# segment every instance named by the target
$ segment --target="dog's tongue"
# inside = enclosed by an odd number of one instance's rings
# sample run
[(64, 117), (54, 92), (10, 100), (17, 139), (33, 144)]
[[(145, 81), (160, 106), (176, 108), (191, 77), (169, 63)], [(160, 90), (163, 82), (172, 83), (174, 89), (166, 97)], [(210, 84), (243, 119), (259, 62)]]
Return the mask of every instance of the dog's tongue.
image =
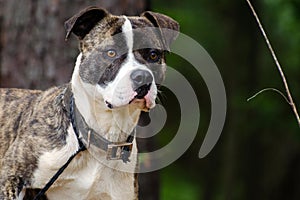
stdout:
[(151, 119), (149, 115), (149, 112), (146, 112), (142, 111), (140, 115), (140, 117), (138, 123), (139, 126), (147, 126), (149, 123), (150, 125)]

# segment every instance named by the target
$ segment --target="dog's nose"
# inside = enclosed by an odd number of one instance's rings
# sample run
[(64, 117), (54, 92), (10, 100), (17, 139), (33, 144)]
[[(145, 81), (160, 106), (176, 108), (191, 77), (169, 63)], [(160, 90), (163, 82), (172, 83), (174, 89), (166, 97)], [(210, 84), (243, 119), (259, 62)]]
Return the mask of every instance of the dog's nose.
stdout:
[(143, 70), (137, 69), (139, 70), (135, 70), (131, 73), (130, 77), (133, 82), (133, 86), (134, 90), (135, 90), (140, 87), (146, 85), (150, 85), (152, 83), (153, 79), (153, 78), (150, 72), (145, 70)]
[(130, 75), (130, 77), (133, 83), (133, 86), (132, 84), (133, 89), (137, 94), (135, 97), (135, 98), (140, 99), (144, 98), (144, 97), (148, 92), (150, 89), (153, 79), (153, 78), (150, 72), (145, 70), (134, 70)]

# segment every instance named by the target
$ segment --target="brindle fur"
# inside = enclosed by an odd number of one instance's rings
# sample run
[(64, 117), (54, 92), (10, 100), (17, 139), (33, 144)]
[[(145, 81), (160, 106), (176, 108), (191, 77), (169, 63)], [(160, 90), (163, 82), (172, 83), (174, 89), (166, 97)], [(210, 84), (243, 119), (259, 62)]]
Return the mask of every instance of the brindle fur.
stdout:
[(70, 123), (66, 111), (63, 106), (60, 96), (66, 86), (55, 87), (43, 92), (35, 90), (9, 89), (0, 89), (0, 106), (1, 108), (0, 117), (0, 184), (1, 190), (0, 195), (0, 199), (15, 199), (18, 195), (23, 187), (30, 184), (31, 177), (34, 170), (37, 166), (37, 160), (40, 154), (55, 148), (60, 148), (64, 145), (68, 127)]

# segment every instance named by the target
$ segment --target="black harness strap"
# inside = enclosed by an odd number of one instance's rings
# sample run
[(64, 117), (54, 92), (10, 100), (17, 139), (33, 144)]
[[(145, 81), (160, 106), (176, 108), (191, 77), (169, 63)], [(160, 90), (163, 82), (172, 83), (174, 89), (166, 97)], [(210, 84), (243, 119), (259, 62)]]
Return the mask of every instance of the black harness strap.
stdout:
[(77, 149), (79, 150), (68, 159), (68, 160), (56, 173), (44, 187), (44, 188), (40, 190), (38, 194), (35, 196), (34, 200), (39, 200), (40, 197), (44, 195), (47, 191), (53, 184), (63, 172), (67, 167), (75, 156), (80, 152), (84, 150), (85, 149)]
[(63, 172), (67, 167), (76, 155), (82, 151), (86, 150), (86, 148), (82, 142), (79, 137), (79, 133), (75, 123), (74, 108), (74, 99), (71, 95), (69, 104), (70, 106), (69, 110), (67, 110), (68, 115), (69, 113), (69, 118), (71, 122), (72, 126), (77, 138), (79, 144), (79, 148), (68, 160), (54, 175), (44, 187), (39, 192), (35, 197), (34, 200), (39, 200), (39, 198), (41, 198), (53, 184)]

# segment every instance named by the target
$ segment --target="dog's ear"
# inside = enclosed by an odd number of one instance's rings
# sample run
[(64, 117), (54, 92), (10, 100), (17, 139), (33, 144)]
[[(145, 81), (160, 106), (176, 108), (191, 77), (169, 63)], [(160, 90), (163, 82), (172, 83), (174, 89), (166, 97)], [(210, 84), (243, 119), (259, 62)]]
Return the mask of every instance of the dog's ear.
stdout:
[(81, 11), (77, 14), (75, 15), (65, 22), (65, 28), (67, 32), (66, 35), (66, 41), (72, 32), (80, 39), (83, 39), (98, 22), (108, 15), (108, 12), (104, 9), (96, 7), (92, 6), (94, 7), (89, 7)]
[[(166, 49), (167, 50), (169, 51), (169, 48), (171, 44), (177, 37), (179, 33), (179, 23), (173, 19), (167, 16), (162, 14), (149, 11), (147, 11), (143, 13), (142, 12), (141, 16), (146, 18), (156, 27), (160, 28), (161, 35)], [(170, 29), (172, 30), (167, 30)]]

